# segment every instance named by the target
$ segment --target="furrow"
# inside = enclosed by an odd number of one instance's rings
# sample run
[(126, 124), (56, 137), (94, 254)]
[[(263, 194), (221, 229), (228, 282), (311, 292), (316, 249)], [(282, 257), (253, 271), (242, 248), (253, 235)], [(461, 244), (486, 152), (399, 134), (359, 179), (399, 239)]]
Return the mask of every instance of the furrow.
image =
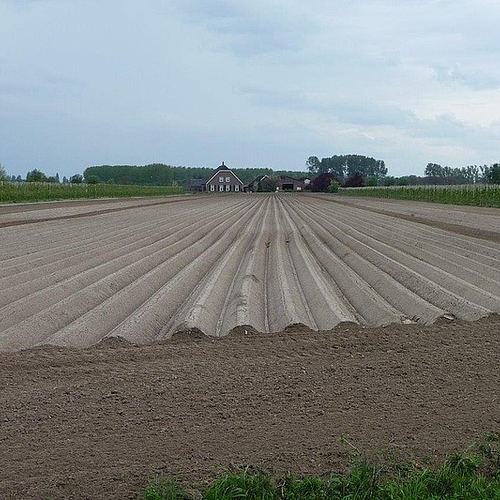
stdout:
[(497, 298), (458, 278), (450, 275), (429, 264), (414, 258), (390, 246), (367, 237), (355, 229), (348, 226), (337, 220), (333, 222), (320, 217), (324, 229), (337, 238), (345, 247), (349, 248), (354, 258), (361, 257), (400, 283), (406, 288), (442, 310), (464, 319), (476, 319), (496, 310), (500, 305)]
[(351, 310), (349, 305), (336, 285), (302, 238), (300, 230), (306, 223), (303, 219), (292, 220), (290, 206), (285, 206), (283, 212), (286, 222), (290, 230), (286, 245), (295, 263), (294, 267), (298, 274), (298, 279), (305, 291), (304, 294), (309, 304), (316, 326), (317, 330), (327, 330), (332, 328), (340, 322), (357, 322), (355, 312)]
[[(413, 250), (418, 254), (419, 250), (428, 251), (451, 261), (460, 260), (460, 265), (469, 268), (474, 272), (482, 273), (491, 277), (497, 281), (500, 280), (500, 270), (497, 265), (500, 258), (500, 249), (497, 244), (471, 238), (457, 237), (453, 234), (439, 229), (429, 229), (422, 225), (409, 222), (403, 223), (393, 217), (375, 214), (369, 216), (365, 213), (363, 218), (359, 217), (359, 213), (342, 212), (341, 214), (330, 209), (321, 212), (324, 216), (331, 215), (331, 219), (340, 220), (346, 224), (358, 228), (375, 239), (385, 242), (394, 246), (400, 246), (402, 250), (407, 251)], [(418, 232), (418, 238), (414, 237)], [(370, 222), (366, 221), (368, 216)]]
[[(129, 241), (139, 241), (155, 234), (160, 230), (166, 231), (178, 224), (177, 216), (170, 221), (165, 221), (159, 217), (155, 217), (149, 222), (144, 222), (144, 212), (140, 221), (134, 224), (130, 220), (122, 221), (118, 224), (111, 224), (116, 218), (111, 216), (101, 219), (106, 222), (105, 227), (97, 226), (78, 226), (74, 228), (72, 234), (66, 236), (66, 242), (62, 245), (56, 243), (54, 247), (42, 249), (37, 241), (37, 245), (31, 245), (35, 250), (26, 255), (17, 256), (10, 259), (3, 260), (0, 276), (10, 278), (14, 275), (16, 282), (21, 283), (24, 275), (28, 275), (31, 281), (31, 273), (37, 273), (41, 276), (51, 273), (51, 266), (55, 265), (61, 267), (64, 263), (64, 259), (68, 258), (76, 260), (80, 254), (84, 258), (85, 254), (99, 249), (101, 254), (105, 254), (107, 245), (112, 245), (119, 241), (125, 245)], [(182, 217), (186, 221), (199, 218), (199, 211), (190, 211)], [(61, 223), (57, 224), (44, 226), (49, 234), (57, 233)]]
[(217, 335), (224, 335), (239, 326), (251, 326), (257, 330), (263, 332), (269, 332), (266, 314), (267, 307), (265, 290), (266, 284), (266, 256), (270, 239), (269, 228), (269, 221), (271, 213), (271, 205), (270, 200), (268, 196), (265, 200), (265, 212), (257, 223), (249, 227), (251, 234), (248, 250), (243, 259), (233, 281), (232, 286), (227, 296), (221, 317), (219, 319), (217, 330)]
[[(13, 348), (23, 348), (43, 342), (78, 319), (82, 328), (74, 330), (73, 340), (78, 344), (82, 342), (87, 344), (86, 335), (93, 339), (93, 332), (88, 330), (93, 328), (97, 331), (101, 330), (100, 325), (85, 325), (86, 312), (106, 303), (109, 298), (117, 297), (115, 307), (127, 307), (127, 302), (134, 301), (136, 296), (127, 294), (129, 284), (137, 280), (146, 275), (151, 279), (149, 286), (144, 286), (145, 294), (151, 293), (151, 286), (160, 288), (166, 279), (177, 272), (175, 265), (182, 267), (186, 263), (182, 260), (189, 257), (184, 250), (188, 249), (203, 252), (203, 245), (210, 245), (226, 231), (228, 226), (239, 218), (241, 210), (224, 220), (212, 231), (204, 227), (204, 235), (192, 235), (194, 243), (190, 246), (190, 242), (184, 242), (182, 247), (175, 243), (167, 251), (161, 250), (155, 253), (153, 266), (148, 257), (108, 275), (73, 293), (69, 294), (65, 298), (36, 314), (30, 316), (0, 333), (0, 347)], [(102, 317), (103, 323), (107, 323), (114, 316), (113, 309), (102, 309)]]
[(197, 329), (216, 336), (224, 335), (228, 331), (221, 331), (221, 316), (225, 314), (228, 298), (234, 285), (235, 278), (240, 271), (253, 239), (253, 230), (266, 207), (261, 203), (253, 213), (248, 212), (249, 220), (242, 226), (235, 239), (195, 289), (176, 315), (173, 322), (167, 324), (163, 330), (169, 334), (184, 330)]
[[(130, 341), (140, 343), (145, 343), (170, 337), (175, 332), (175, 325), (179, 312), (199, 288), (200, 280), (209, 273), (217, 266), (217, 262), (222, 258), (238, 236), (240, 229), (234, 225), (230, 225), (226, 231), (209, 246), (204, 245), (205, 250), (194, 259), (189, 255), (185, 255), (186, 264), (161, 287), (156, 293), (152, 294), (143, 302), (126, 316), (123, 321), (110, 331), (109, 336), (117, 336), (125, 338)], [(251, 215), (251, 206), (240, 219), (245, 222)], [(205, 327), (204, 333), (209, 333)]]
[(290, 325), (299, 324), (312, 328), (307, 309), (304, 305), (302, 296), (296, 285), (296, 279), (293, 273), (293, 264), (288, 254), (283, 247), (286, 236), (280, 223), (279, 214), (279, 208), (275, 197), (272, 198), (273, 216), (271, 222), (271, 238), (269, 248), (270, 253), (268, 262), (269, 266), (267, 278), (268, 282), (268, 292), (267, 296), (269, 320), (269, 328), (271, 332), (281, 331)]
[[(140, 260), (149, 254), (153, 254), (159, 250), (165, 251), (170, 246), (186, 237), (197, 230), (203, 229), (205, 222), (198, 219), (190, 224), (184, 224), (178, 229), (180, 225), (170, 225), (165, 228), (156, 228), (155, 234), (134, 240), (128, 244), (128, 238), (114, 241), (113, 244), (105, 245), (92, 251), (90, 257), (83, 258), (79, 255), (58, 261), (44, 267), (40, 270), (22, 273), (14, 279), (0, 279), (0, 303), (0, 307), (20, 300), (25, 297), (33, 296), (36, 292), (44, 293), (62, 286), (61, 293), (67, 295), (74, 284), (73, 290), (80, 288), (86, 283), (91, 283), (96, 275), (102, 277), (102, 270), (107, 269), (109, 274), (129, 264)], [(210, 216), (208, 220), (229, 214), (229, 211), (223, 210), (217, 214)], [(35, 306), (39, 310), (48, 305), (37, 301)], [(55, 295), (50, 295), (53, 301), (58, 301), (57, 291)], [(17, 308), (22, 308), (21, 301)]]
[(306, 223), (300, 230), (304, 240), (338, 286), (348, 301), (365, 323), (372, 325), (380, 325), (410, 319), (417, 319), (425, 323), (430, 323), (445, 312), (424, 300), (419, 296), (409, 291), (395, 279), (359, 255), (351, 248), (340, 241), (342, 237), (341, 232), (329, 233), (318, 220), (319, 216), (317, 212), (308, 213), (297, 206), (291, 206), (292, 218), (296, 217), (303, 218)]

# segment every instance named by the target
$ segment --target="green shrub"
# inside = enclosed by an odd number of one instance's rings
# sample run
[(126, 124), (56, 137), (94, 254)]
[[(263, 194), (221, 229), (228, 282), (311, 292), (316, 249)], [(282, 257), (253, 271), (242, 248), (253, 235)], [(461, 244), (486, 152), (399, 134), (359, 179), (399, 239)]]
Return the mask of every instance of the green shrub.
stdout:
[(339, 190), (340, 185), (338, 181), (334, 180), (333, 179), (327, 189), (327, 192), (332, 193), (337, 193)]

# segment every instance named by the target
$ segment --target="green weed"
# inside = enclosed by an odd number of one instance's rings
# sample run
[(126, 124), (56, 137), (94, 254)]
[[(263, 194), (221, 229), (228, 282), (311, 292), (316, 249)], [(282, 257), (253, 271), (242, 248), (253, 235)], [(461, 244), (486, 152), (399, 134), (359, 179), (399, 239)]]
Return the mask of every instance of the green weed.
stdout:
[[(375, 500), (476, 499), (481, 500), (500, 499), (500, 434), (492, 434), (485, 437), (480, 445), (473, 445), (463, 452), (453, 454), (440, 464), (433, 467), (422, 467), (415, 463), (406, 463), (399, 461), (387, 464), (380, 460), (369, 459), (356, 453), (356, 462), (346, 474), (334, 473), (327, 479), (312, 477), (300, 478), (290, 473), (279, 478), (269, 473), (247, 469), (235, 472), (227, 472), (220, 478), (208, 486), (200, 497), (207, 500), (334, 500), (347, 499), (356, 500)], [(173, 483), (168, 481), (164, 483), (153, 483), (148, 490), (148, 497), (144, 492), (142, 498), (148, 500), (186, 499), (190, 497)]]

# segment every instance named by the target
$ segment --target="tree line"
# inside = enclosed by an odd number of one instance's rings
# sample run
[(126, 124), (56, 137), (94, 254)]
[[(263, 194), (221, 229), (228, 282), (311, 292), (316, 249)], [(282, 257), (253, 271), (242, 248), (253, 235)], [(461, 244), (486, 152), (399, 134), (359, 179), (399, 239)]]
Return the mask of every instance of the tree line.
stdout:
[[(315, 156), (311, 156), (306, 160), (307, 171), (274, 170), (270, 168), (236, 168), (232, 169), (245, 184), (260, 176), (266, 175), (271, 178), (285, 175), (299, 179), (312, 178), (311, 189), (318, 191), (327, 190), (333, 180), (338, 186), (349, 187), (407, 185), (448, 185), (485, 183), (492, 184), (500, 184), (500, 162), (489, 165), (470, 165), (458, 168), (443, 166), (436, 163), (428, 163), (422, 176), (412, 175), (397, 177), (387, 175), (388, 171), (384, 161), (360, 155), (335, 155), (321, 160)], [(214, 168), (204, 167), (179, 167), (162, 164), (151, 164), (143, 166), (127, 165), (106, 165), (87, 167), (83, 174), (74, 174), (68, 178), (64, 176), (61, 181), (58, 173), (54, 176), (49, 176), (37, 168), (28, 172), (25, 179), (20, 176), (9, 176), (4, 168), (0, 163), (0, 181), (27, 182), (69, 183), (76, 184), (86, 182), (91, 184), (100, 183), (131, 185), (180, 186), (188, 189), (192, 179), (208, 179), (214, 172)]]
[(484, 183), (493, 184), (500, 184), (500, 163), (489, 165), (469, 165), (465, 167), (456, 168), (440, 165), (436, 163), (428, 163), (425, 168), (423, 176), (412, 175), (397, 177), (387, 175), (388, 171), (383, 160), (377, 160), (373, 158), (360, 155), (333, 155), (335, 156), (320, 159), (316, 156), (310, 156), (306, 162), (309, 172), (315, 177), (311, 185), (312, 190), (323, 191), (330, 189), (330, 184), (334, 182), (333, 190), (337, 186), (348, 187), (410, 185), (454, 185)]
[(319, 160), (318, 156), (310, 156), (306, 162), (310, 174), (317, 175), (323, 173), (327, 173), (331, 174), (336, 178), (342, 181), (357, 174), (363, 176), (363, 178), (374, 177), (378, 179), (386, 176), (388, 172), (384, 160), (378, 160), (374, 158), (361, 155), (348, 154), (350, 155), (336, 155)]
[[(204, 179), (208, 180), (214, 173), (214, 168), (202, 167), (179, 167), (162, 164), (152, 164), (143, 166), (119, 165), (108, 165), (94, 166), (86, 168), (84, 172), (84, 178), (87, 182), (114, 183), (118, 184), (157, 185), (174, 185), (181, 186), (187, 189), (192, 179)], [(248, 183), (260, 175), (276, 176), (283, 175), (289, 175), (298, 178), (303, 175), (307, 175), (307, 172), (287, 171), (275, 171), (270, 168), (230, 168), (240, 179), (244, 184)]]
[(491, 165), (469, 165), (465, 167), (458, 168), (454, 168), (433, 163), (428, 163), (425, 169), (424, 174), (431, 184), (474, 184), (481, 183), (500, 184), (500, 164), (496, 163)]

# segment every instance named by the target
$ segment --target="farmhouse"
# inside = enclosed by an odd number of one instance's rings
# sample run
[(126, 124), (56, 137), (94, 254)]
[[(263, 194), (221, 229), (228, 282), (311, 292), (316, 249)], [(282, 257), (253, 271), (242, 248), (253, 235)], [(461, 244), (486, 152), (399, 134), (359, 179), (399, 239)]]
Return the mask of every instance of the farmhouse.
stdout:
[(213, 192), (239, 192), (243, 191), (244, 184), (236, 175), (232, 170), (230, 170), (223, 162), (215, 171), (211, 178), (206, 183), (206, 191)]

